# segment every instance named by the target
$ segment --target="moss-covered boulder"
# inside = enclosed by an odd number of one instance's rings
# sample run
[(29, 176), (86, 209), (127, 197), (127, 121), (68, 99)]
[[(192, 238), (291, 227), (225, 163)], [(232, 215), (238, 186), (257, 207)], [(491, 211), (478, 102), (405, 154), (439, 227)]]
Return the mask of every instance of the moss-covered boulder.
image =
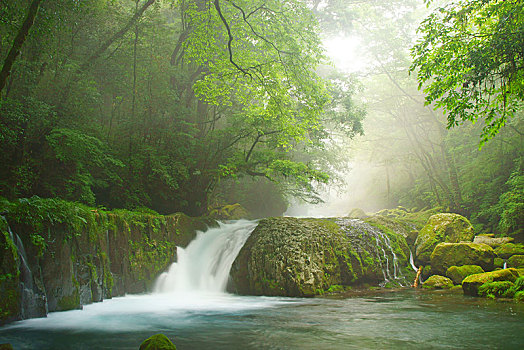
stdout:
[(516, 255), (524, 255), (524, 244), (505, 243), (507, 244), (505, 244), (501, 245), (495, 249), (495, 252), (498, 257), (504, 259), (509, 259), (511, 256)]
[(176, 346), (172, 343), (170, 339), (168, 338), (163, 334), (157, 334), (152, 336), (147, 339), (140, 345), (139, 350), (176, 350)]
[[(400, 266), (407, 266), (408, 247), (401, 235), (390, 233), (385, 233), (370, 225), (358, 220), (346, 219), (303, 219), (285, 217), (262, 219), (244, 245), (232, 266), (231, 273), (232, 284), (229, 290), (242, 294), (256, 295), (311, 296), (333, 290), (332, 286), (346, 286), (367, 283), (377, 285), (384, 280), (384, 276), (394, 279), (401, 276)], [(382, 250), (377, 254), (386, 240), (392, 248)], [(384, 270), (389, 263), (389, 269)]]
[(494, 248), (504, 244), (510, 243), (514, 241), (514, 237), (496, 237), (495, 238), (493, 234), (480, 234), (476, 236), (475, 235), (473, 242), (476, 243), (482, 244), (486, 244)]
[(453, 283), (452, 280), (446, 277), (438, 275), (432, 275), (423, 283), (422, 288), (429, 289), (449, 289), (453, 287)]
[(451, 266), (476, 265), (481, 266), (484, 271), (489, 271), (493, 270), (495, 253), (491, 247), (483, 244), (469, 243), (440, 243), (435, 248), (431, 256), (432, 273), (445, 275), (447, 270)]
[(514, 287), (514, 283), (510, 281), (495, 281), (491, 282), (487, 282), (481, 285), (478, 290), (478, 296), (482, 297), (495, 298), (513, 298), (515, 292)]
[[(415, 242), (415, 260), (418, 265), (426, 265), (430, 262), (431, 254), (436, 246), (440, 243), (445, 242), (453, 243), (464, 242), (471, 242), (474, 237), (474, 232), (471, 223), (464, 217), (458, 214), (446, 213), (442, 213), (431, 216), (426, 225), (420, 231)], [(442, 274), (446, 272), (444, 270)]]
[(467, 277), (462, 281), (462, 285), (463, 289), (465, 295), (478, 296), (478, 292), (480, 287), (485, 283), (496, 281), (504, 281), (515, 282), (519, 275), (517, 269), (511, 268), (506, 269), (483, 273), (471, 275)]
[(252, 215), (239, 203), (229, 205), (225, 205), (221, 207), (215, 208), (210, 211), (209, 216), (215, 219), (220, 220), (232, 220), (249, 219)]
[(362, 219), (368, 217), (369, 215), (365, 213), (362, 209), (358, 208), (353, 208), (347, 215), (347, 217), (355, 219)]
[(507, 261), (507, 267), (520, 268), (524, 268), (524, 255), (512, 255)]
[(468, 276), (475, 274), (483, 273), (485, 272), (480, 266), (476, 265), (465, 265), (461, 266), (452, 266), (448, 268), (446, 272), (446, 276), (452, 280), (453, 284), (457, 285), (462, 284), (462, 281)]
[(497, 257), (495, 257), (494, 260), (494, 269), (500, 269), (504, 268), (504, 266), (505, 260)]

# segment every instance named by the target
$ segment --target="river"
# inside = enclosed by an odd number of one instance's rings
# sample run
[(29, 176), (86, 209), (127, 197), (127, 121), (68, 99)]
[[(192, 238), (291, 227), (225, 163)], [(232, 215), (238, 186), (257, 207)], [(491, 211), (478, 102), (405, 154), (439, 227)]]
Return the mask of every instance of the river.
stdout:
[(247, 221), (240, 221), (220, 226), (201, 234), (184, 249), (178, 248), (176, 262), (158, 280), (153, 293), (146, 295), (134, 295), (110, 299), (86, 306), (81, 310), (50, 313), (48, 317), (21, 321), (0, 328), (0, 343), (9, 342), (17, 349), (137, 349), (143, 340), (156, 333), (165, 333), (179, 349), (504, 349), (524, 349), (524, 304), (469, 297), (453, 292), (413, 290), (409, 288), (393, 290), (355, 291), (342, 295), (306, 299), (244, 296), (233, 295), (225, 292), (230, 266), (256, 223)]

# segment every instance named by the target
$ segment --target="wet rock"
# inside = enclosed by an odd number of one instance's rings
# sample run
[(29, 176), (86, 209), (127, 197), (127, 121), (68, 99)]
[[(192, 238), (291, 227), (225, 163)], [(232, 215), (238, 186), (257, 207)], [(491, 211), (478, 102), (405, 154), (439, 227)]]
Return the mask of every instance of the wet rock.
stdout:
[(452, 266), (448, 268), (446, 272), (446, 276), (452, 280), (455, 285), (460, 285), (466, 277), (471, 275), (485, 272), (480, 266), (476, 265), (464, 265), (462, 266)]
[(453, 287), (453, 283), (452, 280), (446, 277), (438, 275), (432, 275), (423, 283), (422, 288), (429, 289), (449, 289)]
[(462, 283), (463, 290), (465, 295), (478, 296), (478, 290), (484, 283), (496, 281), (506, 281), (515, 282), (519, 275), (518, 269), (510, 268), (506, 269), (483, 273), (471, 275), (465, 278)]
[(512, 255), (507, 261), (507, 267), (520, 268), (524, 268), (524, 255)]
[(501, 245), (495, 249), (495, 252), (498, 257), (503, 259), (507, 259), (511, 257), (513, 255), (524, 255), (524, 244), (523, 244), (506, 243)]
[(431, 256), (431, 260), (432, 272), (435, 274), (440, 274), (444, 275), (449, 267), (453, 266), (474, 265), (479, 265), (486, 271), (491, 271), (494, 267), (494, 259), (495, 255), (493, 249), (489, 246), (483, 244), (469, 243), (440, 243), (435, 248)]
[(474, 236), (473, 228), (470, 222), (464, 217), (458, 214), (446, 213), (432, 215), (426, 224), (420, 231), (415, 242), (415, 260), (418, 265), (427, 265), (430, 261), (431, 255), (434, 249), (439, 243), (446, 242), (450, 243), (471, 242)]
[(176, 346), (172, 343), (170, 339), (168, 338), (163, 334), (157, 334), (152, 336), (147, 339), (140, 345), (139, 350), (176, 350)]

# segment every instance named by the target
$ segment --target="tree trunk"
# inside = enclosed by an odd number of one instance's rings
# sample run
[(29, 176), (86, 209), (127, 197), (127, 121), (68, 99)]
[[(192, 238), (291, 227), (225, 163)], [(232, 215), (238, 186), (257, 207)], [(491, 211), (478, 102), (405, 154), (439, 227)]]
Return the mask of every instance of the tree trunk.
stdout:
[(14, 40), (11, 48), (5, 60), (1, 71), (0, 72), (0, 96), (3, 89), (11, 72), (12, 67), (16, 59), (20, 52), (21, 48), (25, 41), (39, 9), (40, 4), (42, 0), (33, 0), (29, 7), (28, 13), (25, 19)]

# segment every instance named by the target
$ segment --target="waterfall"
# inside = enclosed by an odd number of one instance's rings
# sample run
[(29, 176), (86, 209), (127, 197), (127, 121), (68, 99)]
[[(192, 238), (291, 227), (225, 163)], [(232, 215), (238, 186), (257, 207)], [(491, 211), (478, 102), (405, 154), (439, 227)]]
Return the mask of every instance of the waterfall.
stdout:
[(334, 221), (345, 231), (357, 250), (364, 250), (372, 254), (376, 258), (381, 270), (383, 277), (383, 281), (380, 285), (384, 286), (387, 282), (395, 282), (401, 285), (406, 284), (405, 278), (402, 274), (399, 264), (390, 239), (386, 233), (371, 225), (359, 219), (353, 219), (341, 218)]
[(258, 223), (254, 221), (241, 220), (229, 223), (219, 223), (219, 227), (210, 229), (205, 232), (198, 232), (196, 237), (186, 248), (176, 247), (177, 261), (171, 265), (168, 271), (160, 275), (155, 284), (154, 292), (159, 293), (225, 293), (231, 267), (240, 250), (251, 233)]

